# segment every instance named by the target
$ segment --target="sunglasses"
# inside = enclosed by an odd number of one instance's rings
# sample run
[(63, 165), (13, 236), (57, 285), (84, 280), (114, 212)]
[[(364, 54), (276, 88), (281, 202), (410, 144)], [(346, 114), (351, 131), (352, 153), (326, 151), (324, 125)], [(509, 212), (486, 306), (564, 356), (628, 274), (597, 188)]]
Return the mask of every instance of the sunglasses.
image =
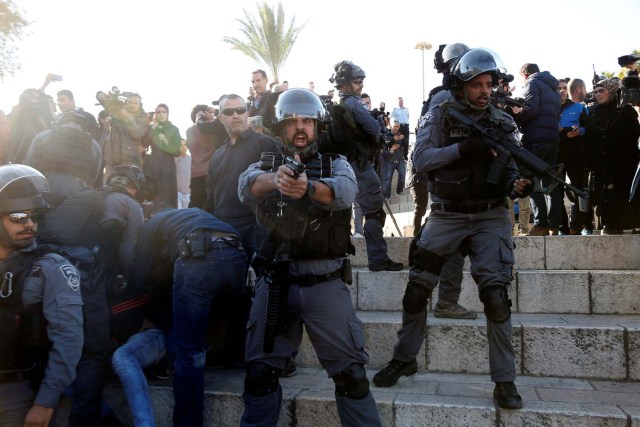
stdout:
[(594, 91), (596, 94), (600, 94), (601, 93), (606, 92), (606, 89), (601, 88), (599, 89), (598, 89)]
[(236, 108), (226, 108), (222, 110), (222, 114), (226, 116), (231, 116), (235, 113), (239, 115), (241, 115), (245, 114), (247, 110), (243, 107), (240, 107)]
[(359, 79), (360, 80), (353, 80), (353, 84), (360, 85), (361, 85), (363, 84), (363, 80)]
[(30, 219), (34, 224), (40, 221), (42, 217), (42, 212), (34, 212), (30, 213), (24, 212), (14, 212), (9, 214), (8, 215), (10, 223), (25, 225)]

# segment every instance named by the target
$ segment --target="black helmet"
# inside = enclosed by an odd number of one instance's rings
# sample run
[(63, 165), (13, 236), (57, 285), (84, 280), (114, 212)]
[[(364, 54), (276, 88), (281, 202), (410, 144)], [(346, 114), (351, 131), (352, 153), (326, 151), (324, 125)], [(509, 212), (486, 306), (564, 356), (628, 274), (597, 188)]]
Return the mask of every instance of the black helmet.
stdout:
[(446, 45), (442, 52), (442, 58), (445, 65), (450, 69), (452, 65), (455, 65), (456, 61), (471, 49), (465, 44), (461, 43), (454, 43)]
[(0, 166), (0, 213), (14, 212), (23, 210), (42, 209), (49, 207), (46, 197), (50, 191), (48, 183), (45, 177), (37, 170), (29, 166), (18, 164), (8, 164)]
[(328, 114), (322, 101), (319, 96), (310, 90), (302, 88), (293, 88), (281, 93), (275, 106), (275, 122), (279, 123), (287, 119), (301, 117), (314, 119), (320, 122), (324, 122), (327, 118)]
[(106, 185), (126, 190), (127, 185), (137, 189), (137, 198), (141, 200), (145, 198), (149, 198), (147, 193), (149, 190), (144, 174), (138, 166), (134, 165), (122, 165), (114, 168), (113, 172), (109, 176), (106, 181)]
[(451, 70), (451, 74), (453, 78), (452, 86), (456, 86), (456, 81), (467, 82), (471, 80), (478, 75), (486, 73), (491, 73), (494, 85), (498, 85), (498, 79), (502, 62), (498, 56), (490, 50), (482, 48), (475, 48), (469, 50), (460, 57)]
[(331, 83), (335, 83), (336, 88), (349, 83), (357, 78), (366, 78), (366, 75), (363, 69), (358, 66), (347, 60), (345, 60), (338, 63), (333, 67), (335, 72), (329, 80)]

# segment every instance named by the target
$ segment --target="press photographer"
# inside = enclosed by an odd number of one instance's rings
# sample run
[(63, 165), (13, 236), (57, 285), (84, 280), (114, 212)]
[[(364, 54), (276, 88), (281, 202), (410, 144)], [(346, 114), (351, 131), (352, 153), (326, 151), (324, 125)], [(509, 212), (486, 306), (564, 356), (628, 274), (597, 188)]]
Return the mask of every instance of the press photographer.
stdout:
[(106, 169), (105, 176), (109, 176), (115, 167), (122, 165), (134, 165), (141, 166), (142, 160), (142, 154), (144, 150), (143, 141), (149, 131), (148, 117), (142, 106), (140, 94), (130, 92), (120, 92), (116, 86), (108, 93), (100, 91), (96, 95), (97, 100), (107, 111), (111, 119), (106, 129), (102, 147)]

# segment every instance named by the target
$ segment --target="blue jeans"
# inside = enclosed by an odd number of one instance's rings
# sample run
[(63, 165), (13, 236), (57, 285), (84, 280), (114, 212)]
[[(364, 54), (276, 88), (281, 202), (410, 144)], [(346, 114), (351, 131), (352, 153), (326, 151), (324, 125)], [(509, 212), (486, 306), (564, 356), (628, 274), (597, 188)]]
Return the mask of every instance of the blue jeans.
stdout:
[(156, 426), (149, 390), (148, 383), (143, 370), (160, 362), (167, 352), (167, 337), (161, 329), (152, 328), (137, 333), (130, 337), (126, 344), (117, 349), (113, 355), (112, 361), (113, 369), (120, 379), (132, 413), (136, 427), (152, 427)]
[(206, 356), (206, 332), (211, 304), (214, 298), (224, 296), (230, 299), (243, 298), (246, 291), (246, 279), (248, 263), (244, 249), (236, 247), (225, 241), (213, 242), (213, 249), (206, 252), (204, 258), (178, 258), (175, 263), (174, 270), (173, 297), (173, 327), (175, 331), (176, 349), (175, 371), (173, 384), (175, 405), (173, 421), (175, 426), (195, 427), (203, 425), (204, 378), (204, 368)]
[(391, 188), (393, 175), (396, 170), (398, 173), (398, 179), (396, 189), (396, 193), (400, 193), (404, 190), (406, 171), (406, 164), (404, 160), (395, 163), (391, 161), (385, 159), (385, 176), (383, 193), (385, 198), (390, 198), (391, 194)]

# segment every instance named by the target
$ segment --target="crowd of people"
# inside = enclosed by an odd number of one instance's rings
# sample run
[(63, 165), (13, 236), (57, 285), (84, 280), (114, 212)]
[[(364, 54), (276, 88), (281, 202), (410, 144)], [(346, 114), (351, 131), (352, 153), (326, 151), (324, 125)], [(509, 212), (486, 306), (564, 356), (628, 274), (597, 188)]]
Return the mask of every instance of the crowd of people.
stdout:
[[(558, 79), (532, 62), (522, 66), (524, 104), (509, 106), (491, 96), (498, 85), (509, 93), (509, 77), (492, 51), (457, 43), (440, 46), (433, 63), (444, 79), (423, 104), (413, 151), (409, 145), (409, 112), (401, 98), (389, 114), (384, 103), (372, 111), (370, 98), (363, 90), (366, 71), (349, 60), (337, 62), (330, 78), (336, 90), (320, 97), (310, 88), (289, 88), (286, 82), (269, 86), (264, 70), (252, 71), (249, 98), (229, 92), (211, 105), (195, 105), (185, 139), (169, 119), (169, 104), (161, 103), (147, 115), (139, 93), (98, 93), (103, 109), (97, 119), (76, 105), (71, 90), (59, 90), (56, 103), (44, 90), (54, 76), (48, 75), (42, 88), (25, 90), (11, 114), (0, 117), (0, 274), (0, 314), (4, 322), (0, 342), (0, 395), (0, 424), (48, 426), (63, 395), (72, 398), (68, 426), (99, 426), (105, 413), (101, 392), (111, 372), (120, 379), (136, 426), (155, 426), (147, 378), (173, 378), (174, 426), (203, 426), (204, 370), (208, 363), (245, 368), (242, 426), (276, 426), (283, 401), (279, 378), (293, 374), (304, 327), (323, 367), (334, 382), (339, 421), (346, 426), (378, 426), (380, 419), (364, 366), (368, 361), (362, 323), (357, 316), (349, 293), (353, 234), (364, 236), (369, 271), (401, 271), (406, 265), (390, 259), (383, 232), (385, 199), (391, 198), (393, 174), (398, 173), (395, 194), (410, 188), (415, 201), (414, 238), (409, 255), (409, 277), (403, 300), (402, 324), (390, 363), (372, 378), (376, 387), (391, 387), (402, 377), (418, 372), (417, 356), (425, 333), (428, 301), (438, 285), (437, 317), (476, 319), (478, 314), (459, 305), (464, 257), (469, 257), (486, 318), (490, 371), (497, 405), (513, 410), (523, 406), (516, 387), (509, 290), (514, 262), (512, 233), (538, 236), (565, 234), (617, 234), (640, 228), (639, 202), (629, 196), (639, 158), (640, 126), (635, 108), (621, 101), (619, 79), (597, 80), (589, 106), (585, 82), (578, 79)], [(470, 122), (495, 131), (552, 166), (563, 162), (568, 179), (578, 188), (589, 188), (589, 200), (574, 193), (569, 215), (564, 208), (562, 186), (535, 175), (503, 153)], [(619, 60), (637, 80), (636, 55), (626, 55)], [(515, 199), (520, 207), (518, 225), (512, 216)], [(525, 212), (530, 198), (533, 215), (532, 228)]]

